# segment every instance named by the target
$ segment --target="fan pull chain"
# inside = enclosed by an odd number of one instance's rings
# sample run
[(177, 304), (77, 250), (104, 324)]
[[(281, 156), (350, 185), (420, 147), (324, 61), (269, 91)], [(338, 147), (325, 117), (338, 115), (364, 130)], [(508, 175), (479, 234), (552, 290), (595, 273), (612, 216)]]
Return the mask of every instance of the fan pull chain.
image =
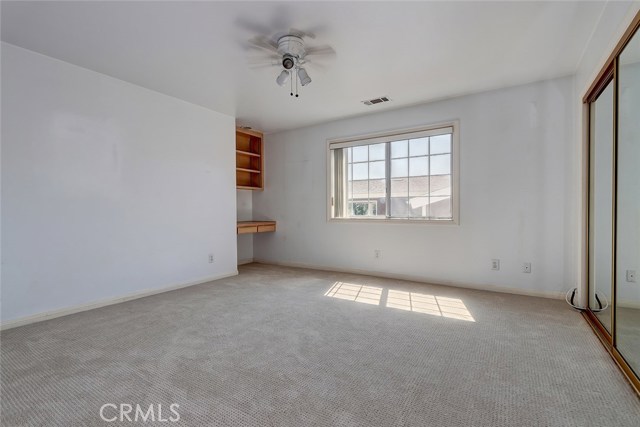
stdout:
[(293, 72), (290, 72), (290, 75), (293, 74), (293, 77), (290, 78), (290, 96), (294, 96), (293, 85), (294, 85), (293, 81), (295, 77), (295, 96), (297, 99), (299, 96), (299, 92), (298, 77), (297, 68), (295, 68)]

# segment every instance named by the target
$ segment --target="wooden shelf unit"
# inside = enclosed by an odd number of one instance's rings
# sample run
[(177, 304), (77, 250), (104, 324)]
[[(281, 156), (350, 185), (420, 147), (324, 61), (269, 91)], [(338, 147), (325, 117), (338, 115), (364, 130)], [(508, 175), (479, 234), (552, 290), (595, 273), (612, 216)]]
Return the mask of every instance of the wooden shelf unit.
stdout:
[(236, 128), (236, 183), (238, 189), (263, 190), (264, 186), (264, 180), (263, 133), (254, 130), (248, 129)]
[(237, 221), (237, 234), (248, 234), (255, 233), (272, 232), (276, 231), (276, 221)]

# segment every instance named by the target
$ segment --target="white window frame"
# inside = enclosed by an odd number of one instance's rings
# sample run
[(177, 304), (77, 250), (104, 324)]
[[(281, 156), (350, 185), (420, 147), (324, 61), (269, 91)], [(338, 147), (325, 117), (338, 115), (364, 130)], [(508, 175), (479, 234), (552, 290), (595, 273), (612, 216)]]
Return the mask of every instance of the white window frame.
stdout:
[[(327, 139), (326, 144), (326, 167), (327, 171), (326, 192), (326, 213), (328, 222), (363, 223), (384, 223), (417, 224), (458, 225), (460, 216), (459, 207), (459, 184), (460, 180), (459, 159), (460, 150), (459, 137), (459, 120), (433, 124), (412, 128), (359, 135), (343, 138)], [(334, 174), (331, 152), (331, 147), (340, 146), (344, 147), (396, 141), (411, 134), (412, 138), (421, 134), (426, 135), (443, 128), (452, 128), (452, 169), (451, 173), (452, 185), (452, 219), (446, 219), (398, 218), (364, 217), (360, 218), (346, 217), (332, 217), (332, 203), (333, 193), (332, 182)]]

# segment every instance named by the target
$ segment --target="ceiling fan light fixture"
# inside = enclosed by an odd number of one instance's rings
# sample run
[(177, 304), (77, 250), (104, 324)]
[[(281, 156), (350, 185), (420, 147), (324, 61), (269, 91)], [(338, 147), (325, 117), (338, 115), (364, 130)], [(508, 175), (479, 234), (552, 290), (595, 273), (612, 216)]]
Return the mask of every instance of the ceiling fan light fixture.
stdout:
[(308, 84), (312, 81), (305, 69), (303, 67), (299, 67), (297, 73), (298, 73), (298, 77), (302, 86), (306, 86)]
[(289, 55), (285, 55), (282, 61), (282, 66), (287, 70), (289, 70), (294, 67), (295, 63), (294, 59), (290, 56)]
[(277, 84), (280, 86), (284, 86), (289, 79), (290, 75), (290, 72), (287, 70), (282, 70), (282, 71), (278, 76), (276, 80)]

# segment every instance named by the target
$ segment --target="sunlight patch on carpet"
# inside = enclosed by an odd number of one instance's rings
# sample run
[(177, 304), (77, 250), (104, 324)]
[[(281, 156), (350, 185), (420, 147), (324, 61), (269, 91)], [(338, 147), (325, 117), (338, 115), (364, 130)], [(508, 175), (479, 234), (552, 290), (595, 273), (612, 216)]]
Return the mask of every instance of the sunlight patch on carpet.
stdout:
[(337, 281), (332, 286), (324, 295), (328, 297), (374, 305), (379, 305), (384, 307), (466, 321), (475, 322), (474, 318), (468, 310), (463, 301), (459, 299), (384, 288), (356, 284)]

